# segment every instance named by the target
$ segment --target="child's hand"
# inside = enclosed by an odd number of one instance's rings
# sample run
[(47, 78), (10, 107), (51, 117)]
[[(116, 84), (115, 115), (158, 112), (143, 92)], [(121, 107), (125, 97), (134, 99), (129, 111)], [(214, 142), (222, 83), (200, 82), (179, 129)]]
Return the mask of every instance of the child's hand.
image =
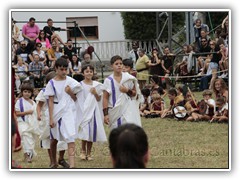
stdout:
[(27, 112), (27, 114), (32, 114), (33, 112), (33, 110), (29, 110), (25, 112)]
[(71, 91), (71, 89), (69, 85), (68, 84), (65, 88), (65, 92), (69, 94)]
[(53, 128), (55, 127), (55, 125), (53, 121), (53, 120), (50, 119), (50, 127)]
[(121, 91), (119, 92), (126, 93), (127, 93), (129, 89), (124, 86), (121, 85), (119, 89)]
[(37, 118), (40, 122), (41, 120), (41, 118), (42, 114), (40, 114), (42, 113), (38, 114)]
[(97, 92), (95, 88), (94, 87), (90, 89), (90, 91), (93, 95), (97, 95)]
[(107, 115), (105, 116), (104, 117), (104, 123), (108, 125), (109, 125), (109, 116)]

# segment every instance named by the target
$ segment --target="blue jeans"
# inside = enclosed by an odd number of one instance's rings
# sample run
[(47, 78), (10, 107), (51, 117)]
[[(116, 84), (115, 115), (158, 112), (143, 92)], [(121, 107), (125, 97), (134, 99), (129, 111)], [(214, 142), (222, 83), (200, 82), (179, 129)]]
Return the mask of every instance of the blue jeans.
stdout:
[(211, 81), (212, 75), (206, 75), (208, 76), (203, 76), (200, 81), (200, 91), (204, 91), (204, 90), (209, 88), (209, 82)]

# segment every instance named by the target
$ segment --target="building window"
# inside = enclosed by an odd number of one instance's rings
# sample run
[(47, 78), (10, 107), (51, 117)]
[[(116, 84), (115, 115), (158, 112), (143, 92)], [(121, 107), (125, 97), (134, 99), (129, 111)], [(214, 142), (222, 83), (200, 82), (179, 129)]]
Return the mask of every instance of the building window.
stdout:
[[(80, 31), (79, 29), (80, 27), (82, 31), (89, 40), (97, 40), (99, 39), (98, 32), (98, 18), (96, 17), (68, 17), (66, 18), (67, 22), (67, 28), (71, 30), (67, 33), (68, 39), (74, 39), (76, 35), (77, 40), (84, 40), (84, 37)], [(74, 22), (75, 20), (77, 24), (77, 26), (75, 29), (73, 21)]]

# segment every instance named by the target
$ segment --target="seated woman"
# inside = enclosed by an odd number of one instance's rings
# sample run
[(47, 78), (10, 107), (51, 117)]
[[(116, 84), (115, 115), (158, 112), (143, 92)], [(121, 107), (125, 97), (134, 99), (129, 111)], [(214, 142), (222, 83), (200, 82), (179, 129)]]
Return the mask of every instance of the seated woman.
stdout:
[(226, 100), (227, 103), (228, 101), (228, 89), (226, 84), (224, 80), (220, 78), (218, 79), (216, 79), (213, 84), (214, 84), (213, 87), (213, 91), (215, 95), (216, 98), (220, 97), (224, 97)]
[(80, 74), (81, 72), (81, 63), (82, 62), (78, 61), (78, 58), (76, 54), (72, 55), (72, 60), (70, 64), (69, 63), (70, 67), (69, 66), (71, 74), (73, 76), (76, 74)]
[[(46, 53), (48, 49), (52, 48), (51, 47), (51, 44), (44, 31), (42, 30), (41, 29), (38, 37), (36, 40), (36, 43), (41, 43), (42, 47), (41, 45), (41, 50), (42, 50)], [(37, 44), (36, 45), (37, 47)]]
[(112, 130), (109, 137), (109, 146), (112, 159), (113, 167), (116, 168), (146, 168), (149, 158), (148, 139), (146, 134), (142, 128), (134, 124), (125, 124), (121, 126)]

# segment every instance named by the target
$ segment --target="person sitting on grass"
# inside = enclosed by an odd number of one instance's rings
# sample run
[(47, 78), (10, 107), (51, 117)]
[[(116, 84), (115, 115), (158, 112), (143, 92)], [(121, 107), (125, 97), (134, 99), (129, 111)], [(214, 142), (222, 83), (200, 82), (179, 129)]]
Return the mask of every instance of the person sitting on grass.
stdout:
[(169, 108), (165, 109), (162, 114), (161, 117), (162, 118), (166, 118), (164, 117), (168, 116), (172, 117), (173, 113), (172, 112), (173, 107), (183, 103), (183, 100), (182, 95), (178, 95), (177, 90), (175, 89), (170, 89), (168, 92), (168, 96), (170, 101), (170, 105)]
[(184, 106), (186, 108), (188, 116), (186, 119), (186, 121), (199, 121), (199, 120), (201, 116), (198, 112), (198, 109), (189, 91), (188, 93), (187, 91), (186, 96), (186, 102)]
[(150, 117), (151, 118), (159, 117), (161, 116), (163, 112), (165, 107), (163, 106), (165, 106), (164, 101), (161, 97), (159, 93), (156, 93), (152, 95), (152, 97), (153, 103), (151, 103), (150, 110), (151, 111), (145, 111), (146, 117), (146, 118)]
[(142, 168), (146, 168), (147, 164), (149, 160), (149, 151), (148, 138), (146, 134), (142, 128), (134, 124), (125, 124), (121, 126), (112, 130), (109, 137), (109, 147), (111, 155), (113, 167), (116, 168), (135, 168), (133, 169)]
[(228, 103), (227, 103), (225, 98), (224, 97), (220, 97), (216, 99), (216, 106), (218, 107), (218, 111), (216, 111), (214, 116), (213, 117), (210, 122), (216, 122), (220, 123), (224, 122), (228, 122)]
[(214, 99), (212, 99), (212, 91), (210, 90), (204, 90), (203, 92), (203, 96), (204, 100), (207, 105), (206, 113), (203, 115), (201, 115), (200, 119), (204, 121), (208, 121), (212, 119), (212, 118), (215, 113), (215, 105), (216, 107)]
[(158, 76), (157, 75), (153, 75), (150, 79), (151, 87), (151, 95), (155, 89), (156, 90), (157, 90), (159, 94), (163, 97), (165, 97), (165, 96), (167, 93), (166, 89), (165, 91), (160, 85), (159, 87), (160, 80)]
[(150, 90), (147, 88), (143, 89), (142, 88), (141, 92), (144, 98), (144, 100), (140, 105), (140, 110), (139, 108), (140, 114), (140, 116), (145, 117), (145, 115), (146, 115), (149, 110), (150, 112), (150, 105), (151, 103)]

